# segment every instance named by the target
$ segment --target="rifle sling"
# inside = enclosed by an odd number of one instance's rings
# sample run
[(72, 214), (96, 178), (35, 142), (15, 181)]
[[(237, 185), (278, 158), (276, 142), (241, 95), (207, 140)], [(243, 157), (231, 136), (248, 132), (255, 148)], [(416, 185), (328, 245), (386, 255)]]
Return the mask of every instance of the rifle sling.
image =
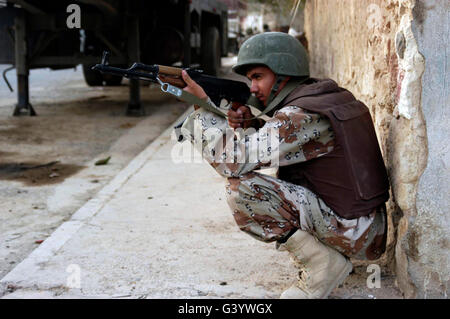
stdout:
[(179, 99), (189, 104), (197, 105), (201, 107), (222, 117), (226, 118), (228, 116), (216, 107), (210, 104), (210, 102), (199, 98), (198, 97), (179, 88), (164, 82), (161, 86), (161, 91), (171, 94), (175, 96)]
[[(179, 99), (189, 104), (193, 104), (203, 108), (218, 115), (227, 119), (227, 115), (216, 107), (212, 105), (209, 101), (203, 100), (194, 95), (174, 86), (167, 83), (161, 83), (161, 91), (174, 95)], [(286, 85), (276, 97), (272, 101), (261, 113), (256, 116), (245, 120), (251, 120), (256, 119), (266, 114), (273, 109), (294, 89), (306, 80), (290, 80)]]

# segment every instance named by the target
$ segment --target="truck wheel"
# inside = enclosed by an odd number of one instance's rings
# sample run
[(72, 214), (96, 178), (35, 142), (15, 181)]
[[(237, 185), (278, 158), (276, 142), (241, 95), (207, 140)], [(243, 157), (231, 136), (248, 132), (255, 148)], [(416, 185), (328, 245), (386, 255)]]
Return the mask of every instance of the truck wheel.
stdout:
[(202, 46), (202, 66), (206, 74), (217, 76), (220, 70), (221, 64), (221, 47), (219, 31), (216, 27), (208, 27), (205, 31), (201, 40)]
[(120, 86), (122, 81), (122, 77), (118, 76), (116, 76), (108, 74), (104, 74), (103, 77), (106, 86)]
[(102, 86), (103, 84), (103, 75), (99, 72), (91, 69), (92, 65), (87, 65), (83, 64), (82, 66), (84, 78), (88, 86)]

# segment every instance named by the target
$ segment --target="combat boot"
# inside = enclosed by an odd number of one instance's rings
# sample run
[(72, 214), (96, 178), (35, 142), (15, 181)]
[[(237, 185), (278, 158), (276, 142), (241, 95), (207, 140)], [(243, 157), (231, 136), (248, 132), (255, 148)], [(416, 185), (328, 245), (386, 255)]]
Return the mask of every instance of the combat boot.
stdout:
[(333, 289), (343, 282), (352, 270), (352, 264), (347, 258), (334, 249), (323, 244), (317, 238), (305, 231), (297, 230), (285, 243), (276, 245), (278, 250), (288, 250), (295, 265), (299, 270), (297, 282), (281, 294), (280, 299), (318, 299), (327, 298)]

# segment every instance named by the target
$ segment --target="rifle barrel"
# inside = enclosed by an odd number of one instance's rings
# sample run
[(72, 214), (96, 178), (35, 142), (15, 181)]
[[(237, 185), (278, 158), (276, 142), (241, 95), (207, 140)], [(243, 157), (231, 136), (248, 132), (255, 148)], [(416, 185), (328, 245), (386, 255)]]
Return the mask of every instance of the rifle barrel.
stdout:
[(101, 73), (105, 73), (114, 74), (119, 76), (123, 76), (127, 78), (134, 79), (146, 80), (154, 82), (158, 82), (156, 80), (156, 76), (152, 73), (148, 73), (136, 71), (131, 69), (123, 69), (110, 66), (108, 65), (98, 64), (91, 68), (100, 71)]

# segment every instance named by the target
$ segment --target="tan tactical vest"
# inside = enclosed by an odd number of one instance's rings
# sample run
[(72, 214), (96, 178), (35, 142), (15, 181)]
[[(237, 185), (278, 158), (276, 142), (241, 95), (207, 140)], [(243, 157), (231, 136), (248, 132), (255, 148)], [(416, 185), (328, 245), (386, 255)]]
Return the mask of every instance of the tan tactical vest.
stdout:
[(381, 153), (369, 110), (363, 103), (359, 101), (348, 91), (340, 87), (332, 80), (328, 79), (324, 80), (311, 79), (295, 89), (281, 102), (280, 106), (294, 105), (309, 111), (322, 114), (329, 118), (334, 131), (336, 144), (333, 151), (323, 156), (302, 163), (280, 167), (279, 172), (279, 178), (286, 181), (306, 187), (321, 197), (322, 200), (340, 216), (347, 219), (351, 219), (370, 214), (374, 209), (388, 200), (389, 196), (389, 183), (386, 170)]

